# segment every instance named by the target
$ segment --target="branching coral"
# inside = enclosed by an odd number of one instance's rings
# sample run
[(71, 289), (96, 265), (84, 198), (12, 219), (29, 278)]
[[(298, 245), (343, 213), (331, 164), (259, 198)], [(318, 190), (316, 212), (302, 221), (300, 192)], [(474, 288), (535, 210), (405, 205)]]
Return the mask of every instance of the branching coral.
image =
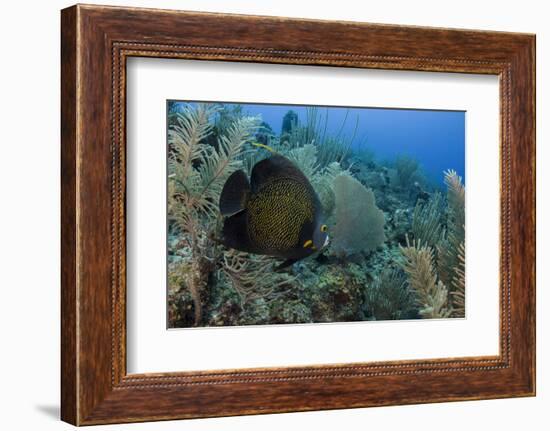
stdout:
[(452, 287), (449, 299), (453, 304), (462, 297), (462, 304), (457, 303), (453, 315), (457, 317), (464, 317), (464, 305), (463, 300), (465, 289), (465, 281), (464, 272), (465, 262), (464, 258), (465, 242), (465, 190), (460, 178), (455, 171), (450, 170), (445, 172), (445, 182), (447, 186), (447, 236), (437, 245), (438, 257), (438, 270), (439, 276), (445, 285)]
[(342, 133), (346, 124), (349, 112), (348, 110), (342, 123), (339, 132), (334, 136), (327, 136), (324, 134), (323, 140), (320, 142), (319, 149), (318, 159), (321, 166), (325, 167), (333, 162), (337, 162), (341, 164), (350, 152), (355, 140), (359, 123), (359, 118), (357, 117), (353, 131), (350, 137), (344, 137)]
[(448, 224), (449, 236), (453, 236), (459, 241), (463, 241), (465, 233), (465, 189), (460, 176), (453, 170), (449, 170), (444, 173), (444, 180), (447, 187), (448, 215)]
[(299, 147), (293, 149), (288, 152), (287, 157), (297, 165), (305, 176), (310, 179), (311, 182), (319, 171), (319, 165), (317, 161), (317, 147), (312, 144), (306, 144), (305, 146)]
[(450, 293), (451, 297), (451, 302), (453, 310), (453, 317), (465, 317), (465, 254), (464, 243), (459, 244), (459, 251), (458, 256), (459, 264), (454, 269), (454, 275), (451, 284), (453, 288)]
[(223, 263), (219, 270), (219, 276), (224, 276), (228, 278), (232, 286), (239, 296), (241, 304), (243, 307), (249, 302), (262, 297), (267, 303), (284, 295), (292, 285), (296, 278), (286, 273), (273, 271), (273, 260), (266, 256), (252, 255), (234, 250), (229, 250), (223, 254)]
[(246, 141), (255, 130), (257, 122), (255, 118), (246, 117), (241, 118), (230, 125), (224, 135), (220, 135), (216, 147), (202, 143), (211, 130), (209, 119), (214, 111), (204, 105), (200, 105), (195, 109), (188, 106), (184, 113), (178, 114), (178, 124), (169, 131), (169, 144), (172, 151), (169, 155), (169, 182), (172, 182), (172, 213), (176, 219), (188, 223), (190, 219), (197, 220), (195, 213), (215, 220), (217, 214), (217, 200), (227, 177), (235, 170), (241, 167), (242, 163), (237, 157)]
[(367, 315), (376, 320), (395, 320), (405, 318), (411, 311), (414, 307), (414, 296), (408, 287), (404, 273), (395, 269), (386, 269), (365, 289), (365, 307)]
[(418, 200), (413, 213), (412, 222), (412, 232), (415, 240), (427, 245), (434, 247), (440, 243), (443, 238), (445, 231), (442, 221), (442, 217), (444, 209), (443, 199), (440, 193), (435, 193), (427, 203)]
[[(447, 186), (447, 228), (445, 232), (440, 222), (441, 213), (440, 195), (434, 195), (428, 204), (416, 206), (413, 218), (412, 230), (415, 236), (415, 241), (412, 246), (407, 242), (407, 247), (401, 247), (401, 251), (405, 259), (402, 267), (409, 276), (409, 284), (417, 293), (422, 308), (421, 313), (424, 317), (465, 317), (465, 232), (464, 228), (465, 218), (464, 212), (465, 198), (465, 191), (460, 178), (455, 171), (450, 170), (445, 172), (445, 182)], [(436, 259), (433, 250), (437, 250)]]
[(286, 114), (294, 114), (288, 119), (292, 122), (291, 127), (284, 127), (286, 134), (282, 134), (282, 143), (287, 150), (310, 144), (321, 145), (325, 140), (327, 135), (328, 121), (328, 109), (323, 117), (318, 107), (310, 106), (305, 109), (306, 113), (305, 124), (300, 124), (297, 115), (292, 111)]
[(354, 143), (359, 123), (357, 117), (354, 129), (349, 137), (344, 135), (344, 130), (348, 120), (349, 110), (347, 110), (344, 118), (337, 132), (333, 135), (327, 134), (328, 126), (328, 109), (323, 117), (318, 107), (308, 107), (306, 110), (306, 121), (304, 125), (298, 123), (294, 124), (289, 133), (281, 138), (279, 152), (288, 152), (296, 148), (314, 144), (318, 148), (317, 157), (317, 162), (321, 168), (325, 168), (330, 164), (334, 162), (342, 163), (349, 154)]
[(446, 286), (437, 278), (434, 267), (434, 261), (433, 250), (428, 246), (413, 242), (412, 244), (407, 242), (407, 246), (400, 248), (404, 258), (402, 263), (402, 267), (408, 277), (409, 285), (416, 294), (421, 316), (425, 318), (445, 318), (450, 316), (452, 311), (448, 305), (448, 292)]
[(339, 255), (347, 255), (363, 251), (374, 250), (385, 241), (384, 226), (385, 221), (384, 214), (376, 205), (374, 195), (371, 189), (365, 187), (358, 181), (348, 174), (340, 174), (334, 180), (335, 204), (335, 215), (336, 221), (333, 238), (333, 248)]
[(232, 171), (240, 167), (242, 163), (237, 157), (246, 141), (254, 131), (257, 123), (256, 119), (246, 117), (240, 118), (229, 125), (223, 134), (219, 136), (215, 147), (204, 142), (212, 131), (211, 118), (217, 111), (209, 105), (200, 104), (195, 107), (187, 105), (182, 112), (176, 113), (176, 124), (171, 127), (168, 134), (169, 152), (168, 212), (170, 221), (179, 232), (182, 238), (183, 245), (189, 249), (190, 262), (183, 262), (180, 268), (185, 268), (183, 276), (186, 286), (193, 298), (195, 311), (195, 325), (199, 324), (202, 318), (202, 294), (207, 284), (209, 274), (214, 270), (213, 253), (214, 242), (210, 238), (209, 232), (218, 215), (217, 200), (225, 181)]

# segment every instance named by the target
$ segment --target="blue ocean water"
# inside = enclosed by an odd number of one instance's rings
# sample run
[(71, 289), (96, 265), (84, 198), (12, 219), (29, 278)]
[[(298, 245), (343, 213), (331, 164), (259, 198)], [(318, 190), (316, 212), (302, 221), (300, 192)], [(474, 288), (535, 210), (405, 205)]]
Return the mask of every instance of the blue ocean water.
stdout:
[[(412, 157), (418, 161), (426, 177), (436, 184), (443, 185), (443, 171), (450, 169), (455, 170), (465, 181), (465, 111), (459, 111), (373, 108), (337, 107), (318, 107), (320, 123), (325, 127), (325, 117), (327, 135), (339, 135), (349, 139), (354, 135), (354, 148), (362, 147), (371, 151), (378, 162), (390, 162), (403, 155)], [(275, 134), (280, 135), (284, 116), (290, 109), (296, 113), (301, 124), (307, 123), (307, 106), (266, 104), (242, 104), (243, 113), (261, 117), (263, 121), (269, 124)], [(233, 103), (225, 103), (227, 107)]]
[[(347, 137), (352, 137), (356, 126), (354, 146), (362, 145), (373, 152), (376, 159), (382, 161), (386, 160), (390, 161), (402, 155), (410, 156), (418, 160), (427, 177), (436, 182), (442, 182), (444, 170), (453, 169), (465, 180), (465, 111), (455, 111), (397, 109), (365, 108), (319, 107), (322, 121), (327, 114), (327, 134), (338, 134), (343, 125), (342, 134)], [(243, 110), (252, 115), (261, 115), (263, 121), (269, 124), (275, 133), (280, 133), (284, 115), (290, 110), (296, 112), (301, 123), (305, 123), (307, 118), (306, 106), (281, 105), (243, 104)]]

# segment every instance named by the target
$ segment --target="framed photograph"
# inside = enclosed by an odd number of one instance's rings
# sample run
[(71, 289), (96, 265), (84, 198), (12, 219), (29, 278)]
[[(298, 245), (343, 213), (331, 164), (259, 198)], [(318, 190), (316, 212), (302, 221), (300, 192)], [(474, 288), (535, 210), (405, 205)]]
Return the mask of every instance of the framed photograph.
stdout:
[(82, 425), (528, 396), (535, 395), (535, 35), (81, 5), (62, 10), (62, 384), (61, 419)]

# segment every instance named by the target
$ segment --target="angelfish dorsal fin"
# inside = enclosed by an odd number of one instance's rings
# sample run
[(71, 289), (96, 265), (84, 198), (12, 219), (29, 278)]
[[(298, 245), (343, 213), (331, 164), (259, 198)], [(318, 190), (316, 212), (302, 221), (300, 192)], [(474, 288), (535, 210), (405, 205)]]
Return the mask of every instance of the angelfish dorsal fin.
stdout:
[(274, 153), (272, 156), (257, 163), (254, 167), (251, 174), (251, 187), (254, 192), (258, 191), (262, 185), (276, 178), (285, 177), (290, 177), (302, 181), (308, 181), (303, 174), (295, 164), (283, 156)]
[(250, 193), (250, 184), (246, 175), (242, 170), (237, 170), (230, 175), (225, 184), (221, 193), (219, 203), (220, 212), (224, 217), (231, 216), (245, 209)]

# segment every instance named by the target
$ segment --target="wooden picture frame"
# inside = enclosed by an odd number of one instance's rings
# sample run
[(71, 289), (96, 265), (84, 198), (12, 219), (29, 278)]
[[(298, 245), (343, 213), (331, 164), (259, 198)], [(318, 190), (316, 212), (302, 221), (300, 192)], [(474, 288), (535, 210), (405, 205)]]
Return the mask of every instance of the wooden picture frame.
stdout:
[[(62, 172), (62, 235), (61, 416), (64, 421), (80, 425), (360, 407), (525, 396), (535, 395), (535, 35), (264, 17), (79, 5), (62, 10), (61, 42)], [(501, 188), (500, 249), (500, 354), (496, 356), (235, 370), (128, 375), (126, 371), (125, 196), (125, 134), (126, 60), (132, 56), (311, 65), (323, 65), (381, 69), (492, 74), (500, 77)]]

